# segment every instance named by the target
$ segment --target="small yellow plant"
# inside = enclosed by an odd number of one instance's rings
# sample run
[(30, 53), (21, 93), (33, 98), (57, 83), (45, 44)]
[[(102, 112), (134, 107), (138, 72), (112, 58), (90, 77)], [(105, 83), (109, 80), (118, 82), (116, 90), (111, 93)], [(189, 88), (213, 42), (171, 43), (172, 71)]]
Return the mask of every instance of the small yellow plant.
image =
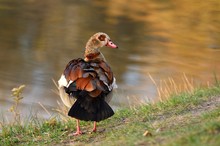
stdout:
[(11, 92), (12, 90), (12, 95), (14, 103), (15, 104), (11, 106), (9, 110), (9, 111), (13, 113), (14, 117), (14, 122), (18, 124), (20, 124), (21, 119), (20, 118), (20, 112), (18, 108), (18, 106), (23, 98), (22, 94), (25, 87), (25, 85), (20, 85), (19, 87), (15, 88), (12, 89)]

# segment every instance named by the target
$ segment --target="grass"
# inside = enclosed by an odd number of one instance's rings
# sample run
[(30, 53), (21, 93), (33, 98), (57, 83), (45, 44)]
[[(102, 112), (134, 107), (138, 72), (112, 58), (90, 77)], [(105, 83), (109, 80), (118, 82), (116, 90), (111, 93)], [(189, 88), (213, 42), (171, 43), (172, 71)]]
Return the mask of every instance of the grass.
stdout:
[(74, 137), (69, 135), (75, 131), (75, 120), (68, 118), (64, 119), (59, 115), (51, 117), (49, 120), (41, 120), (36, 117), (33, 117), (26, 122), (23, 123), (17, 122), (10, 124), (1, 123), (0, 141), (0, 145), (111, 145), (166, 145), (170, 146), (189, 145), (198, 145), (205, 146), (210, 145), (214, 146), (220, 145), (220, 87), (218, 83), (214, 86), (211, 86), (204, 88), (195, 89), (188, 91), (175, 94), (170, 94), (171, 98), (152, 104), (147, 104), (129, 109), (131, 108), (121, 109), (116, 111), (114, 116), (98, 123), (98, 132), (90, 134), (89, 132), (92, 128), (92, 122), (81, 122), (82, 130), (86, 133), (82, 135)]

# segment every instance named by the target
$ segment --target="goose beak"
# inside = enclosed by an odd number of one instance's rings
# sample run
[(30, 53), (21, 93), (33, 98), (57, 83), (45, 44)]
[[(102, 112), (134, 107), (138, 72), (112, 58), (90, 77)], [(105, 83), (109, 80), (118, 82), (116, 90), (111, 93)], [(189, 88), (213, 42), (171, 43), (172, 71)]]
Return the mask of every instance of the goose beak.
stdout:
[(118, 46), (114, 44), (111, 40), (109, 40), (106, 45), (107, 47), (114, 48), (118, 48)]

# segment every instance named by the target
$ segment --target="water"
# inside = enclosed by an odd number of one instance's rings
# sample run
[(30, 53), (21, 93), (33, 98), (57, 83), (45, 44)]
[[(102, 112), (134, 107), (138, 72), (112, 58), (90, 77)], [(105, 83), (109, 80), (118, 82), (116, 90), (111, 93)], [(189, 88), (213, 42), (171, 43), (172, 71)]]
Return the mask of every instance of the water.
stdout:
[(155, 86), (150, 79), (148, 73), (157, 81), (170, 77), (177, 78), (184, 73), (189, 77), (194, 79), (196, 83), (212, 82), (215, 74), (219, 75), (220, 71), (220, 4), (219, 0), (205, 1), (193, 0), (195, 1), (168, 1), (158, 0), (138, 1), (134, 0), (129, 1), (123, 0), (102, 1), (50, 0), (46, 1), (28, 0), (13, 1), (9, 0), (0, 0), (0, 99), (1, 111), (6, 112), (12, 103), (11, 94), (11, 89), (22, 84), (26, 85), (23, 101), (21, 107), (23, 113), (28, 114), (32, 111), (46, 115), (44, 111), (38, 103), (42, 103), (49, 111), (57, 107), (57, 101), (60, 101), (59, 97), (53, 92), (56, 88), (51, 79), (58, 80), (66, 64), (72, 59), (82, 57), (85, 45), (90, 36), (97, 32), (102, 31), (107, 33), (115, 43), (119, 46), (118, 50), (103, 48), (102, 51), (115, 74), (119, 88), (115, 97), (112, 102), (114, 107), (119, 107), (128, 106), (140, 101), (154, 100), (157, 96), (157, 91)]

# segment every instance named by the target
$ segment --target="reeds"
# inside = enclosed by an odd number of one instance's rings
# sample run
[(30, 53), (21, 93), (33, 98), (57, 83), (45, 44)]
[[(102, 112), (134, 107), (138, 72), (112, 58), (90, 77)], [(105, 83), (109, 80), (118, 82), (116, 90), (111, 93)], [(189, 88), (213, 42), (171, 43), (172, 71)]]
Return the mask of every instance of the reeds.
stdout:
[[(70, 120), (70, 119), (67, 115), (69, 108), (68, 110), (68, 106), (67, 108), (63, 102), (62, 103), (58, 101), (57, 100), (58, 108), (52, 109), (57, 112), (58, 112), (59, 116), (62, 120), (62, 121), (66, 121), (66, 122)], [(56, 81), (53, 79), (52, 80), (53, 82), (56, 87), (57, 88), (52, 91), (57, 95), (60, 96), (59, 93), (59, 86), (58, 86)]]
[(173, 95), (176, 95), (183, 92), (190, 93), (195, 89), (195, 84), (193, 79), (191, 78), (189, 79), (184, 72), (183, 75), (178, 79), (178, 83), (174, 78), (170, 77), (168, 79), (160, 80), (159, 83), (156, 82), (150, 74), (148, 74), (149, 77), (155, 86), (157, 90), (158, 96), (159, 101), (163, 101), (168, 99), (169, 98)]
[[(67, 120), (68, 116), (66, 116), (68, 112), (68, 108), (65, 106), (63, 102), (61, 104), (61, 102), (57, 100), (58, 108), (54, 109), (53, 110), (58, 112), (62, 120), (63, 119), (65, 122)], [(53, 91), (56, 95), (60, 96), (59, 91), (59, 87), (57, 83), (53, 78), (52, 80), (53, 82), (56, 87)]]

